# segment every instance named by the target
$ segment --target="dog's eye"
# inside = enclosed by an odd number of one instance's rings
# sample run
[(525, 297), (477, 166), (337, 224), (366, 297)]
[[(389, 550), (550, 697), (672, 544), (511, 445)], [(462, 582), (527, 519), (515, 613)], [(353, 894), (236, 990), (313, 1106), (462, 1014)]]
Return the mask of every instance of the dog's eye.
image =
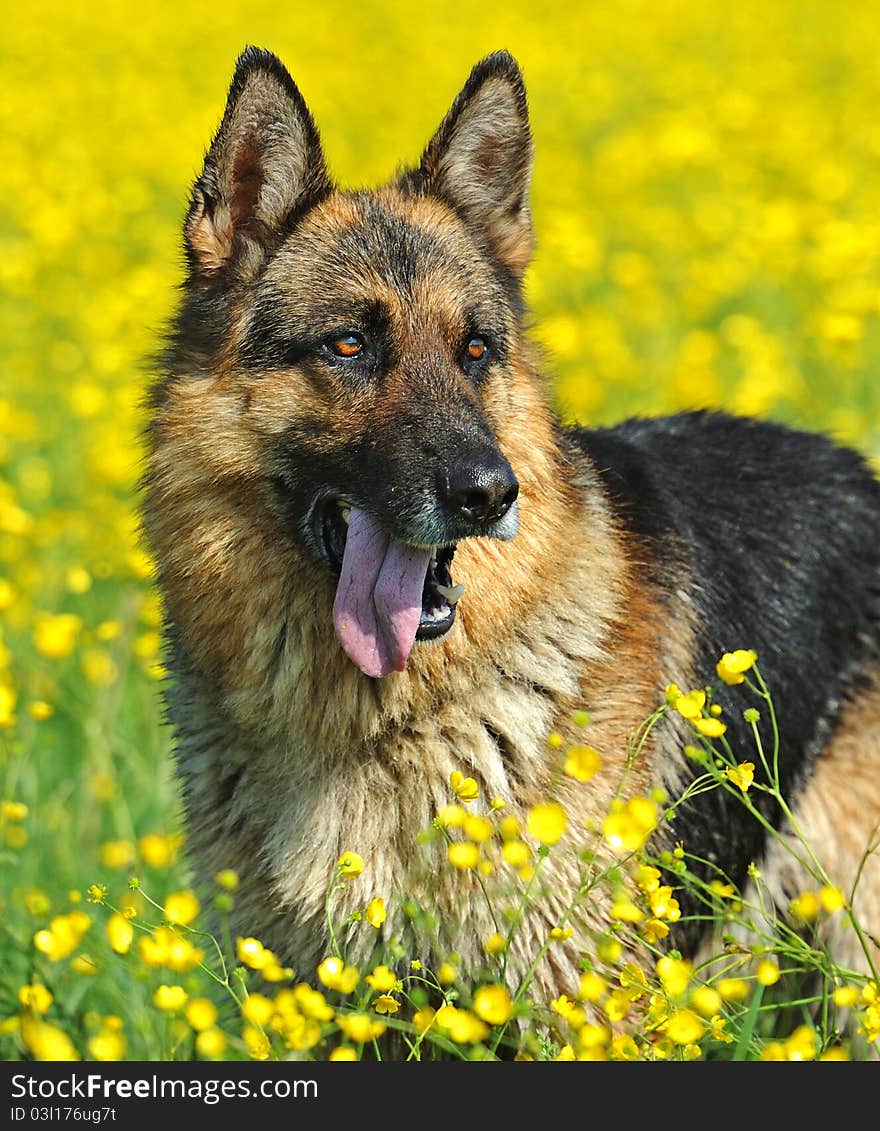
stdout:
[(474, 361), (478, 361), (483, 359), (487, 352), (488, 348), (486, 341), (481, 337), (475, 335), (468, 340), (466, 347), (467, 358)]
[(348, 334), (330, 340), (327, 344), (334, 354), (342, 358), (352, 358), (358, 356), (362, 351), (364, 347), (364, 341), (358, 334)]

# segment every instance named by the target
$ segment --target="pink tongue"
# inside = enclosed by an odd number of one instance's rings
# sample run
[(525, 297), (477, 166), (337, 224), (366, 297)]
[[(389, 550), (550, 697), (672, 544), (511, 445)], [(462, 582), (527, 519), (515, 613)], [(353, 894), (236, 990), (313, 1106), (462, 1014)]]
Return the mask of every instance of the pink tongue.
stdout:
[(394, 670), (403, 671), (415, 640), (422, 608), (422, 595), (430, 558), (430, 551), (412, 547), (390, 538), (370, 515), (352, 506), (340, 577), (335, 598), (333, 614), (336, 633), (347, 655), (364, 674), (376, 678), (384, 676)]

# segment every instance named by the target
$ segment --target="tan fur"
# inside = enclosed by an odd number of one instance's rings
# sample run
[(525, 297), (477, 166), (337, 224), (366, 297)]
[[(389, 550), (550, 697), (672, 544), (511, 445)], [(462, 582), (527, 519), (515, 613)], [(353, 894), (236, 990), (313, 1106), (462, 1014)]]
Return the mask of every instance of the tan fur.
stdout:
[[(768, 892), (780, 914), (785, 915), (789, 902), (801, 892), (818, 888), (823, 869), (831, 883), (841, 889), (858, 923), (867, 933), (860, 937), (844, 911), (819, 920), (819, 934), (843, 968), (875, 975), (880, 965), (880, 768), (880, 672), (854, 702), (845, 706), (835, 729), (793, 808), (793, 821), (786, 825), (783, 845), (774, 840), (760, 866), (761, 886)], [(812, 866), (812, 873), (799, 859)]]

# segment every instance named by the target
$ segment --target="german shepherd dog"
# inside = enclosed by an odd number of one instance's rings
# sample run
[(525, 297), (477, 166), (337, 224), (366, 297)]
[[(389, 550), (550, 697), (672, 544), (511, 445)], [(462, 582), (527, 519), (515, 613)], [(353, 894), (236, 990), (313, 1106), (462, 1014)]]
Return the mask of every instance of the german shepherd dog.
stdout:
[[(780, 774), (797, 827), (858, 914), (876, 963), (880, 909), (880, 487), (861, 456), (823, 437), (718, 412), (691, 412), (597, 429), (563, 428), (550, 410), (540, 356), (526, 336), (522, 281), (533, 243), (528, 197), (533, 149), (522, 72), (506, 51), (477, 63), (417, 164), (376, 190), (342, 191), (330, 179), (315, 124), (297, 87), (277, 57), (251, 46), (238, 59), (224, 115), (196, 180), (185, 221), (186, 280), (151, 402), (144, 518), (167, 611), (168, 697), (193, 861), (203, 880), (230, 866), (240, 873), (233, 928), (258, 938), (307, 980), (330, 950), (324, 902), (341, 852), (356, 851), (367, 866), (333, 903), (334, 921), (349, 924), (348, 954), (362, 959), (378, 938), (402, 940), (408, 957), (434, 962), (455, 950), (465, 971), (484, 963), (483, 943), (496, 929), (474, 873), (443, 868), (443, 844), (417, 847), (420, 834), (451, 799), (450, 774), (460, 771), (480, 787), (476, 809), (498, 795), (522, 825), (531, 806), (553, 797), (568, 812), (568, 841), (601, 822), (622, 783), (624, 799), (660, 787), (677, 797), (700, 770), (682, 751), (695, 736), (676, 710), (664, 713), (634, 760), (630, 740), (673, 682), (684, 690), (712, 685), (723, 652), (753, 648), (778, 710)], [(764, 810), (782, 839), (772, 836), (723, 788), (681, 804), (652, 842), (659, 851), (676, 843), (745, 889), (753, 864), (781, 908), (810, 881), (780, 844), (794, 833), (777, 808)], [(517, 985), (582, 882), (582, 861), (562, 840), (542, 863), (543, 888), (512, 937), (507, 976)], [(611, 895), (597, 888), (580, 907), (573, 936), (547, 950), (529, 991), (543, 1002), (574, 988), (590, 937), (606, 928)], [(722, 684), (717, 693), (732, 750), (755, 756), (745, 688)], [(551, 731), (599, 750), (604, 768), (587, 784), (562, 774)], [(829, 939), (839, 962), (865, 970), (865, 951), (851, 929)], [(435, 937), (424, 937), (403, 908), (403, 893), (435, 911)], [(702, 917), (687, 912), (671, 937), (680, 949), (698, 950)], [(376, 896), (387, 900), (388, 917), (379, 931), (350, 919)], [(590, 714), (586, 733), (571, 723), (578, 708)]]

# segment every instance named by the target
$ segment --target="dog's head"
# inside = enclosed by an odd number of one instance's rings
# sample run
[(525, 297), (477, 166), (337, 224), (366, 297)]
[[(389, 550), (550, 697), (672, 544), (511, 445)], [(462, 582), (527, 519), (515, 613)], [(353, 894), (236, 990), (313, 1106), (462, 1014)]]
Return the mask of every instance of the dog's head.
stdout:
[(338, 637), (351, 660), (371, 677), (403, 669), (416, 640), (444, 637), (454, 623), (461, 587), (453, 584), (452, 557), (463, 538), (511, 539), (518, 533), (520, 477), (513, 452), (527, 450), (534, 398), (523, 361), (521, 282), (533, 243), (528, 200), (532, 145), (519, 66), (506, 52), (491, 55), (476, 66), (415, 168), (376, 191), (341, 191), (331, 182), (314, 122), (297, 87), (275, 55), (249, 47), (239, 58), (223, 118), (193, 189), (185, 229), (188, 275), (159, 402), (186, 388), (192, 444), (199, 450), (207, 480), (248, 483), (252, 506), (266, 508), (301, 554), (320, 565), (335, 593), (333, 618)]

